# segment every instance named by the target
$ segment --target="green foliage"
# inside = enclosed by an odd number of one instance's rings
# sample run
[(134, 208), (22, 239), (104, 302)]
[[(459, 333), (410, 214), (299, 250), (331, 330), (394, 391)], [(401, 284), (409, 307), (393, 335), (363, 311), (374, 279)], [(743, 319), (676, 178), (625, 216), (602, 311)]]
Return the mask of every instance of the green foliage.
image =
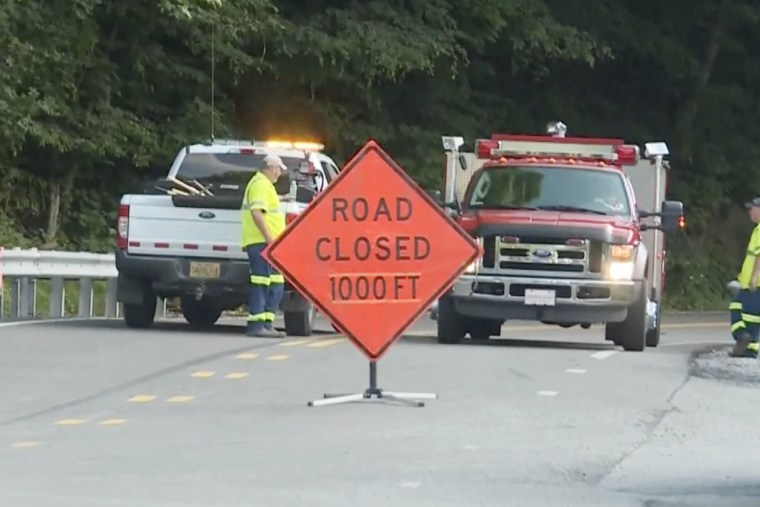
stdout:
[(578, 4), (560, 0), (159, 0), (71, 0), (67, 2), (0, 0), (0, 178), (0, 240), (6, 247), (35, 245), (101, 251), (111, 250), (116, 205), (121, 194), (136, 190), (143, 180), (164, 174), (180, 146), (210, 136), (212, 121), (216, 136), (321, 138), (335, 158), (342, 162), (370, 137), (377, 139), (424, 186), (439, 186), (444, 171), (440, 135), (463, 135), (469, 142), (495, 131), (536, 132), (550, 119), (561, 119), (578, 135), (620, 136), (633, 141), (667, 140), (673, 154), (670, 193), (686, 202), (689, 227), (687, 236), (673, 241), (669, 250), (668, 303), (685, 309), (722, 305), (726, 280), (737, 270), (746, 236), (747, 218), (734, 207), (760, 188), (760, 148), (756, 118), (760, 105), (760, 55), (754, 50), (760, 41), (760, 6), (748, 0), (694, 0), (690, 2), (591, 0)]

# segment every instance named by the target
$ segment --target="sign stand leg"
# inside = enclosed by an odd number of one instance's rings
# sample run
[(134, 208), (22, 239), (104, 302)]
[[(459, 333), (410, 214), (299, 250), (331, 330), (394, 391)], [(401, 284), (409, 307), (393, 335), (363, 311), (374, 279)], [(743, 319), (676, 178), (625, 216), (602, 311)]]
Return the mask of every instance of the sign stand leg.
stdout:
[(377, 386), (377, 364), (374, 360), (369, 362), (369, 386), (363, 393), (343, 394), (324, 394), (324, 399), (308, 402), (308, 406), (321, 406), (334, 405), (354, 402), (359, 401), (368, 401), (374, 399), (392, 401), (409, 406), (424, 407), (424, 402), (418, 400), (424, 399), (428, 400), (433, 399), (437, 399), (437, 394), (431, 393), (395, 392), (385, 391)]

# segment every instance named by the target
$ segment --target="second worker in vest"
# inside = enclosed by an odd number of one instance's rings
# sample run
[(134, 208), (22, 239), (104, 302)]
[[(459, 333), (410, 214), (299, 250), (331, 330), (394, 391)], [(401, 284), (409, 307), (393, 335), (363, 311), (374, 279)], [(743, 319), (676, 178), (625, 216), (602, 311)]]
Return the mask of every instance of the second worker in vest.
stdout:
[(282, 298), (284, 289), (284, 278), (260, 255), (266, 246), (270, 244), (285, 230), (286, 220), (275, 186), (277, 180), (287, 168), (278, 155), (267, 155), (264, 159), (264, 167), (251, 178), (245, 190), (242, 209), (242, 246), (247, 252), (250, 265), (250, 281), (247, 328), (246, 335), (254, 337), (264, 337), (281, 338), (286, 334), (273, 329), (274, 319)]
[(760, 197), (755, 197), (749, 202), (745, 204), (752, 222), (756, 224), (751, 235), (747, 246), (746, 253), (738, 279), (740, 290), (729, 306), (731, 317), (731, 331), (736, 343), (730, 354), (733, 357), (757, 358), (760, 347), (759, 343), (760, 331), (760, 292), (758, 288), (760, 273)]

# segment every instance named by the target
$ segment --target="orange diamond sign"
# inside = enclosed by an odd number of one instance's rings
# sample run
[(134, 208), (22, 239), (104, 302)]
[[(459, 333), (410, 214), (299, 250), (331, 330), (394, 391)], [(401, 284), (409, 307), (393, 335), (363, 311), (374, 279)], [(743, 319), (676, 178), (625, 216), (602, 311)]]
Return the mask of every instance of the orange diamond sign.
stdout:
[(370, 141), (354, 156), (335, 179), (264, 253), (265, 258), (287, 279), (290, 284), (314, 305), (371, 360), (379, 359), (412, 323), (443, 293), (449, 289), (456, 279), (482, 253), (478, 243), (451, 219), (374, 141)]

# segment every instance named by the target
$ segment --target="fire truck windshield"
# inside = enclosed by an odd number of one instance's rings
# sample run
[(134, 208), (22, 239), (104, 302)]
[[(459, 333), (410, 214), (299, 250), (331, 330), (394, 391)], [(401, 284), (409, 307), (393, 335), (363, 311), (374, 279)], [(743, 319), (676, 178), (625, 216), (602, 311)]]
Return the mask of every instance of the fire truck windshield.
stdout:
[(570, 211), (609, 215), (630, 216), (631, 208), (625, 188), (622, 174), (612, 171), (571, 167), (511, 166), (507, 167), (493, 167), (482, 170), (467, 194), (465, 206), (471, 209), (526, 209), (556, 211)]

